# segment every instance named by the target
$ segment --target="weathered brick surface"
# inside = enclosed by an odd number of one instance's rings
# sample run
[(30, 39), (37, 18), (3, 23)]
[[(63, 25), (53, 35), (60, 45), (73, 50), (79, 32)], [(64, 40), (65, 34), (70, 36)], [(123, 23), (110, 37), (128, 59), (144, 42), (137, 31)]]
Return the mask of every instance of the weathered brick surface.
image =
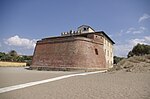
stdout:
[[(105, 68), (106, 64), (105, 61), (105, 57), (104, 52), (102, 46), (103, 48), (102, 42), (96, 43), (98, 42), (95, 42), (91, 39), (83, 37), (67, 37), (67, 38), (49, 39), (37, 42), (33, 58), (32, 65), (31, 67), (40, 67), (61, 68), (86, 68), (84, 69), (91, 68)], [(97, 50), (97, 53), (94, 51)], [(91, 35), (90, 37), (92, 37)], [(102, 41), (101, 39), (100, 41)]]

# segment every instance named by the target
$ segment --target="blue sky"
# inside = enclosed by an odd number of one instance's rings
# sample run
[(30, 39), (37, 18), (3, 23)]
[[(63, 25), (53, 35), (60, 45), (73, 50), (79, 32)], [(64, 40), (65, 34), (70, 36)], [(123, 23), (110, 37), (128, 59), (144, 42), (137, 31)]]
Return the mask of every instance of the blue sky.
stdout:
[(32, 55), (34, 50), (34, 48), (36, 41), (45, 37), (54, 36), (58, 36), (62, 32), (68, 31), (72, 29), (74, 30), (81, 25), (85, 24), (90, 26), (97, 31), (101, 30), (105, 32), (113, 39), (115, 43), (114, 50), (115, 55), (120, 56), (126, 56), (128, 52), (132, 49), (132, 47), (138, 43), (150, 44), (150, 0), (0, 0), (0, 51), (7, 52), (13, 49), (17, 51), (19, 54), (23, 54)]

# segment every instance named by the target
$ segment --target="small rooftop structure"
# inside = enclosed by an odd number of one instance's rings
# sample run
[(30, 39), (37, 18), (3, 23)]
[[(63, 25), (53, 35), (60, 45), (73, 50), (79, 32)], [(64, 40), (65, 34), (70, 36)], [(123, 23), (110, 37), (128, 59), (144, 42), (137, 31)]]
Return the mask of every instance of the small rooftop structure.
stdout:
[(87, 33), (95, 32), (96, 31), (89, 26), (87, 25), (83, 25), (79, 27), (78, 26), (77, 31), (71, 30), (68, 32), (63, 32), (62, 31), (61, 36), (66, 36), (77, 35)]
[(94, 32), (96, 31), (89, 26), (87, 25), (82, 25), (76, 29), (78, 30), (76, 31), (80, 31), (82, 33), (80, 34), (87, 33)]

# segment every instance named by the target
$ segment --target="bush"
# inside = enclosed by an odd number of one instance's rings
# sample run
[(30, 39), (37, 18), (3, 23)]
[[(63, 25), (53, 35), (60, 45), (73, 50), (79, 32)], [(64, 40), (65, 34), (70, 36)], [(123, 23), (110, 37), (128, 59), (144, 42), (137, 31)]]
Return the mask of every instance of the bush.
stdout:
[(119, 62), (123, 59), (125, 58), (121, 57), (114, 56), (114, 64), (120, 63)]

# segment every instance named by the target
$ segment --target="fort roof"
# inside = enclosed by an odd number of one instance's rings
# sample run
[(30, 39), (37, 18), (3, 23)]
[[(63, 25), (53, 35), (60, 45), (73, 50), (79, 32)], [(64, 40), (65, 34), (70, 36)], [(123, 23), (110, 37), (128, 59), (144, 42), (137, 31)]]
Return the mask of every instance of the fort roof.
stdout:
[(85, 37), (89, 34), (94, 34), (99, 35), (105, 37), (113, 44), (115, 44), (115, 42), (103, 31), (98, 31), (96, 32), (92, 32), (80, 34), (72, 34), (68, 35), (58, 36), (52, 37), (44, 38), (41, 40), (54, 39), (61, 38), (74, 37), (79, 37), (80, 36)]

